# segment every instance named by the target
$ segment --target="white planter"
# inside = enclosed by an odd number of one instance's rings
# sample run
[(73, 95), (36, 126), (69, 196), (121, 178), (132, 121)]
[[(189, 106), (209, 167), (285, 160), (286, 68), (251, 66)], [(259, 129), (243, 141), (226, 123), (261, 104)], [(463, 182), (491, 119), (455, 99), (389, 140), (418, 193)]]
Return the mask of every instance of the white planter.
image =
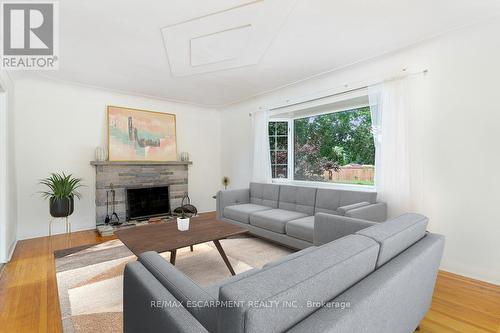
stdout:
[(189, 230), (189, 224), (190, 218), (177, 218), (177, 227), (179, 231), (185, 231)]

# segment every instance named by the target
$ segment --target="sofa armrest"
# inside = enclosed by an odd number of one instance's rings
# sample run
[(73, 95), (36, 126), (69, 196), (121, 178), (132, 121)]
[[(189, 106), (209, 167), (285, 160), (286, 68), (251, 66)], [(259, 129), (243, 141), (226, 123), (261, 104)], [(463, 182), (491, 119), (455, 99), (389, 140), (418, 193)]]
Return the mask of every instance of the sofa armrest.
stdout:
[(359, 219), (371, 221), (380, 222), (386, 221), (387, 217), (387, 207), (386, 203), (381, 202), (373, 204), (349, 210), (345, 214), (345, 216), (354, 218)]
[(314, 218), (314, 233), (313, 237), (314, 245), (318, 246), (324, 244), (328, 243), (334, 240), (354, 233), (360, 230), (371, 226), (375, 224), (374, 222), (358, 219), (337, 215), (322, 213), (317, 213)]
[(340, 215), (345, 215), (347, 211), (358, 208), (370, 205), (370, 203), (368, 202), (357, 202), (359, 203), (349, 204), (351, 205), (342, 206), (337, 208), (337, 213), (338, 211)]
[(250, 201), (250, 191), (247, 187), (247, 189), (239, 189), (219, 191), (216, 196), (216, 202), (217, 218), (223, 218), (224, 207), (238, 204), (249, 203)]
[(208, 332), (198, 320), (190, 314), (188, 310), (165, 288), (161, 284), (140, 262), (133, 262), (126, 265), (124, 273), (123, 296), (123, 333), (150, 332), (155, 332), (204, 333)]
[(139, 256), (138, 261), (155, 277), (157, 281), (173, 295), (176, 299), (180, 301), (195, 318), (205, 327), (210, 331), (216, 329), (216, 321), (214, 317), (216, 313), (216, 308), (211, 306), (205, 307), (199, 307), (194, 305), (199, 304), (214, 304), (217, 300), (205, 290), (176, 268), (157, 253), (152, 251), (143, 253)]

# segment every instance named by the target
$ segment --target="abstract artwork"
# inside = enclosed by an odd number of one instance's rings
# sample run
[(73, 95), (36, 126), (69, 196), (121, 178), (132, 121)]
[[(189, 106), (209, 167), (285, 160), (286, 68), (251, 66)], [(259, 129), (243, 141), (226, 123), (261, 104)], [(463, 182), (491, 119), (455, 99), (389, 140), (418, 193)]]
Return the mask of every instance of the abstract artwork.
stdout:
[(176, 119), (174, 114), (170, 114), (113, 106), (108, 106), (108, 139), (109, 161), (173, 161), (177, 160), (176, 134)]

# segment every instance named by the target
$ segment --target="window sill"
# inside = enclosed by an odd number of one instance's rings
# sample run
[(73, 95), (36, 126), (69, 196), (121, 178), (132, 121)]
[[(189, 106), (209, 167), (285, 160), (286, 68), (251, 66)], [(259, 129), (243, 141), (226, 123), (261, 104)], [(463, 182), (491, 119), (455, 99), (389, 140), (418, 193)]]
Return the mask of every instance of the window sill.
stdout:
[(331, 189), (348, 190), (354, 191), (369, 192), (375, 192), (377, 188), (373, 185), (362, 185), (352, 184), (332, 183), (324, 182), (306, 181), (283, 179), (275, 178), (277, 179), (272, 179), (272, 183), (290, 185), (312, 187)]

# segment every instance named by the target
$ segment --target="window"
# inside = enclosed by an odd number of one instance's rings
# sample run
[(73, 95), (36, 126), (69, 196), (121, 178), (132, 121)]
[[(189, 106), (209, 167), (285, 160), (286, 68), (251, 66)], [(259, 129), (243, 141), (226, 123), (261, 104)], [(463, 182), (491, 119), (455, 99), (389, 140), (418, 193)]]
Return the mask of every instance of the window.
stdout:
[[(370, 108), (366, 106), (348, 110), (296, 118), (285, 121), (271, 121), (270, 126), (271, 160), (273, 171), (272, 178), (286, 178), (299, 181), (313, 181), (362, 185), (374, 185), (374, 175), (375, 149), (372, 132)], [(291, 133), (292, 140), (288, 140), (287, 133)]]
[(289, 137), (289, 128), (288, 121), (270, 121), (269, 124), (269, 134), (270, 150), (271, 158), (272, 178), (288, 178), (288, 159)]

